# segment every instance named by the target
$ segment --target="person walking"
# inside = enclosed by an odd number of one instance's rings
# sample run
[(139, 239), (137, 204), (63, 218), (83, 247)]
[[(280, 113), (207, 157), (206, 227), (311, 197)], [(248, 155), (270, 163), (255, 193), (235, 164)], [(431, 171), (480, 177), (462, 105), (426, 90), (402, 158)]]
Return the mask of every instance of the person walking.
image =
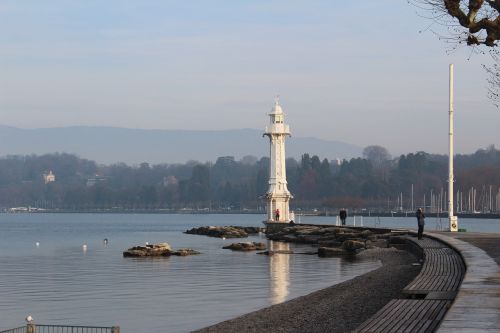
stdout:
[(418, 224), (418, 238), (419, 240), (422, 239), (424, 229), (425, 221), (425, 216), (421, 208), (419, 208), (416, 213), (416, 216)]
[(345, 226), (346, 224), (347, 212), (343, 207), (339, 212), (339, 218), (340, 216), (342, 226)]

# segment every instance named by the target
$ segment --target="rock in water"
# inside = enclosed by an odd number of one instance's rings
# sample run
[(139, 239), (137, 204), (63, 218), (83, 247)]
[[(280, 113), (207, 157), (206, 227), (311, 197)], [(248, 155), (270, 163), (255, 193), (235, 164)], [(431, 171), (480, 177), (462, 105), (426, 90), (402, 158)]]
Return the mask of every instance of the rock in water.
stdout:
[(236, 251), (248, 251), (265, 250), (266, 248), (265, 244), (260, 242), (244, 242), (240, 243), (233, 243), (227, 246), (224, 246), (223, 249), (230, 249)]
[(237, 226), (234, 228), (243, 228), (244, 231), (249, 234), (258, 234), (260, 232), (264, 232), (265, 228), (257, 227), (251, 227), (253, 226), (247, 227), (249, 226), (245, 227)]
[(181, 256), (196, 255), (201, 253), (199, 252), (189, 248), (181, 248), (183, 249), (179, 249), (171, 252), (172, 255)]
[(345, 250), (349, 252), (356, 252), (357, 250), (364, 249), (365, 247), (365, 243), (361, 241), (353, 240), (347, 240), (343, 242), (342, 247)]
[(255, 234), (263, 231), (263, 228), (255, 227), (228, 226), (227, 226), (202, 226), (204, 227), (193, 228), (184, 232), (190, 234), (205, 235), (210, 237), (227, 238), (246, 238), (250, 234)]
[(167, 257), (172, 255), (183, 256), (198, 254), (200, 253), (191, 249), (185, 249), (173, 250), (168, 243), (160, 243), (158, 244), (150, 244), (143, 246), (137, 246), (130, 248), (126, 251), (122, 252), (124, 257), (161, 257), (159, 256)]
[(332, 257), (334, 256), (345, 255), (349, 253), (342, 248), (334, 247), (320, 247), (318, 250), (318, 256), (323, 257)]
[(319, 241), (318, 244), (321, 247), (340, 247), (342, 244), (342, 242), (335, 240), (329, 240), (325, 241)]

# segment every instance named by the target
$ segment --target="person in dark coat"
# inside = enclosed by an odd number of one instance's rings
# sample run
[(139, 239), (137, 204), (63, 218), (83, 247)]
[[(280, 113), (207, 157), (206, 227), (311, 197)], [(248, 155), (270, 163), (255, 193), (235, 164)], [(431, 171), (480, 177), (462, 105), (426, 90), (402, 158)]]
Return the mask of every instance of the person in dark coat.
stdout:
[(421, 208), (419, 208), (416, 213), (416, 216), (418, 224), (418, 238), (419, 240), (422, 239), (423, 232), (424, 230), (425, 220), (425, 216)]
[(280, 216), (280, 212), (279, 209), (276, 209), (275, 214), (275, 221), (279, 221)]
[(341, 209), (339, 212), (339, 216), (341, 221), (342, 226), (345, 226), (346, 225), (347, 211), (345, 209)]

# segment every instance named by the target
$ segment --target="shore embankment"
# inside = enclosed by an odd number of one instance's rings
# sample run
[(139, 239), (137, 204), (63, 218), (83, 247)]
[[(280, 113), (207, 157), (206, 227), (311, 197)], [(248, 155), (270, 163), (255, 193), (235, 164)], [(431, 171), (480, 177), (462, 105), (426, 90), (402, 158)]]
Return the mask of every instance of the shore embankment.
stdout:
[(199, 333), (210, 333), (215, 332), (222, 333), (237, 332), (241, 333), (270, 332), (290, 332), (294, 333), (305, 332), (315, 333), (326, 332), (350, 332), (374, 314), (392, 299), (400, 297), (402, 289), (413, 280), (420, 270), (420, 266), (413, 265), (418, 259), (408, 252), (391, 248), (373, 248), (358, 254), (357, 260), (370, 259), (381, 259), (383, 266), (375, 270), (353, 279), (280, 304), (275, 305), (229, 320), (195, 331)]

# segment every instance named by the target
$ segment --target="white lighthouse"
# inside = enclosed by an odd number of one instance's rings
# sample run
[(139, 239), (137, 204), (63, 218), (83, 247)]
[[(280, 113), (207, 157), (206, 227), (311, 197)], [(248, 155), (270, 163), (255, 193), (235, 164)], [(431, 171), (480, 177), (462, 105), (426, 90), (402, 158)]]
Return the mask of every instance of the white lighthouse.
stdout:
[(285, 140), (286, 136), (290, 136), (290, 132), (289, 125), (284, 124), (284, 113), (279, 103), (279, 99), (276, 97), (275, 104), (270, 113), (270, 125), (266, 127), (264, 135), (269, 137), (270, 141), (270, 168), (269, 187), (265, 197), (267, 204), (267, 217), (266, 222), (271, 223), (286, 223), (290, 222), (289, 200), (293, 197), (287, 188), (285, 156)]

